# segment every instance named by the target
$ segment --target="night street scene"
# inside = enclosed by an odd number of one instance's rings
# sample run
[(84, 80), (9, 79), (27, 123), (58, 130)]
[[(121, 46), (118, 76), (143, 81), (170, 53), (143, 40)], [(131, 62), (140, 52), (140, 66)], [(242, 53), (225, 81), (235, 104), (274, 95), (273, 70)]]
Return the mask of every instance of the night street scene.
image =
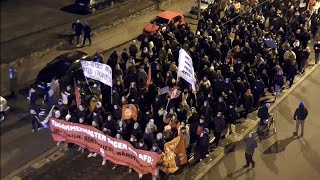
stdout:
[(9, 180), (209, 180), (320, 180), (320, 0), (50, 0), (1, 0), (1, 85), (0, 103), (1, 143), (1, 180)]

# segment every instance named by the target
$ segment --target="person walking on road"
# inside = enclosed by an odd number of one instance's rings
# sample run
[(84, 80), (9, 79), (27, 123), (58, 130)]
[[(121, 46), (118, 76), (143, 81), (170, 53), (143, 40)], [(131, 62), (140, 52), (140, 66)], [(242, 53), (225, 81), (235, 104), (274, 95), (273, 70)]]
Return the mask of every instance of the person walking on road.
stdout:
[(317, 41), (314, 43), (315, 58), (315, 64), (318, 64), (320, 61), (320, 34), (319, 32), (316, 36), (315, 40)]
[[(34, 131), (42, 129), (42, 124), (38, 121), (40, 121), (38, 116), (38, 112), (37, 114), (36, 110), (32, 109), (31, 108), (30, 113), (32, 116), (32, 122), (31, 120), (32, 126), (32, 132), (36, 132)], [(37, 129), (36, 127), (37, 124)]]
[(10, 90), (11, 93), (10, 96), (14, 97), (17, 93), (16, 94), (17, 90), (16, 84), (17, 80), (17, 73), (16, 69), (12, 66), (11, 66), (8, 71), (9, 73)]
[(83, 41), (83, 47), (85, 44), (87, 38), (89, 41), (89, 47), (91, 44), (91, 30), (90, 26), (86, 23), (83, 27), (84, 38)]
[(83, 26), (80, 22), (80, 20), (78, 20), (72, 24), (72, 28), (75, 34), (77, 40), (77, 44), (76, 44), (77, 46), (80, 42), (80, 37), (82, 33), (83, 29)]
[(301, 137), (303, 136), (304, 130), (304, 122), (306, 118), (308, 115), (308, 111), (303, 102), (300, 102), (299, 106), (296, 110), (294, 114), (294, 120), (296, 120), (296, 131), (293, 133), (295, 137), (296, 136), (298, 135), (299, 126), (301, 125)]
[(242, 166), (245, 168), (248, 168), (251, 163), (253, 169), (255, 166), (255, 162), (253, 160), (253, 156), (255, 148), (257, 148), (257, 143), (253, 136), (253, 132), (250, 132), (247, 139), (245, 141), (246, 145), (245, 156), (246, 161), (246, 165)]

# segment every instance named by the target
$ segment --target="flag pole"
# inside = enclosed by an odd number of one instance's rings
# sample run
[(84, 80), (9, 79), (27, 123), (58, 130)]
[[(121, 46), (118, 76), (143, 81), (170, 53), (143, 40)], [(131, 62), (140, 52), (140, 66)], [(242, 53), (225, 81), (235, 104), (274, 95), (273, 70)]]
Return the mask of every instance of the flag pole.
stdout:
[(167, 111), (168, 106), (171, 99), (169, 97), (169, 99), (166, 106), (165, 111), (166, 112), (165, 116), (166, 118), (168, 114)]
[(113, 93), (112, 87), (110, 87), (111, 89), (111, 95), (110, 93), (111, 101), (111, 106), (113, 103), (112, 97)]
[(85, 75), (86, 82), (88, 86), (91, 93), (92, 93), (92, 91), (87, 78)]

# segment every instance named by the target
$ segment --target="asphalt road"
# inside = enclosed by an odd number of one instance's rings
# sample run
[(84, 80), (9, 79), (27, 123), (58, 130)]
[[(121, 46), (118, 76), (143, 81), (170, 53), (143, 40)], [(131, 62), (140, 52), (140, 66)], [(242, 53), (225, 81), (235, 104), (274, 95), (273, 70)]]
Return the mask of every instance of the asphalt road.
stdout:
[(145, 1), (125, 0), (121, 7), (119, 6), (115, 6), (98, 11), (90, 15), (82, 15), (71, 12), (72, 7), (70, 7), (74, 2), (74, 0), (65, 0), (61, 1), (57, 0), (48, 1), (36, 0), (25, 1), (21, 0), (12, 0), (8, 1), (1, 1), (1, 64), (8, 64), (15, 61), (20, 58), (29, 56), (33, 53), (52, 48), (60, 43), (69, 42), (72, 34), (71, 23), (79, 19), (83, 22), (88, 22), (92, 29), (95, 29), (104, 25), (111, 25), (115, 20), (130, 16), (134, 12), (138, 11), (147, 7), (155, 3), (149, 0)]
[(1, 178), (7, 175), (14, 170), (25, 164), (31, 160), (37, 157), (41, 154), (54, 146), (55, 144), (52, 140), (50, 132), (47, 130), (42, 130), (32, 133), (31, 120), (28, 115), (28, 103), (25, 95), (21, 95), (17, 97), (19, 98), (8, 99), (8, 103), (12, 108), (8, 114), (7, 113), (6, 119), (1, 125), (1, 132), (0, 130), (1, 138)]
[[(256, 167), (253, 169), (244, 169), (241, 167), (245, 164), (244, 153), (244, 144), (240, 143), (207, 173), (202, 179), (207, 180), (216, 179), (214, 180), (226, 179), (251, 180), (249, 179), (266, 180), (270, 179), (281, 180), (287, 179), (294, 180), (299, 180), (303, 179), (308, 180), (313, 180), (320, 179), (320, 147), (319, 140), (320, 134), (319, 107), (320, 93), (319, 95), (320, 85), (320, 66), (313, 73), (298, 86), (273, 110), (278, 113), (275, 117), (276, 119), (277, 133), (259, 143), (253, 158), (256, 163)], [(293, 119), (293, 114), (300, 101), (303, 101), (310, 112), (305, 124), (305, 132), (303, 137), (297, 139), (292, 136), (295, 129), (295, 123)]]

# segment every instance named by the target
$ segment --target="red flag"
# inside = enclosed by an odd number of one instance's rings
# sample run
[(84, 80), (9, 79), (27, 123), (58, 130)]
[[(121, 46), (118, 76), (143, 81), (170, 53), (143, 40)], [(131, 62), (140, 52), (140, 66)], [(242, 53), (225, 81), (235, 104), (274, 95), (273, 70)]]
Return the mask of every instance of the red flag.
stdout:
[(170, 99), (174, 99), (179, 97), (181, 93), (181, 91), (176, 88), (178, 87), (174, 87), (171, 93), (170, 98)]
[(75, 78), (74, 80), (74, 88), (75, 92), (74, 92), (75, 94), (75, 98), (77, 106), (78, 108), (81, 104), (81, 100), (80, 97), (81, 97), (80, 93), (79, 88), (76, 83)]
[(127, 120), (132, 118), (132, 119), (136, 121), (137, 120), (138, 112), (137, 107), (135, 105), (131, 104), (126, 104), (122, 106), (122, 115), (121, 120)]
[(148, 88), (150, 84), (151, 80), (151, 65), (149, 64), (148, 72), (148, 76), (146, 84), (147, 89)]

